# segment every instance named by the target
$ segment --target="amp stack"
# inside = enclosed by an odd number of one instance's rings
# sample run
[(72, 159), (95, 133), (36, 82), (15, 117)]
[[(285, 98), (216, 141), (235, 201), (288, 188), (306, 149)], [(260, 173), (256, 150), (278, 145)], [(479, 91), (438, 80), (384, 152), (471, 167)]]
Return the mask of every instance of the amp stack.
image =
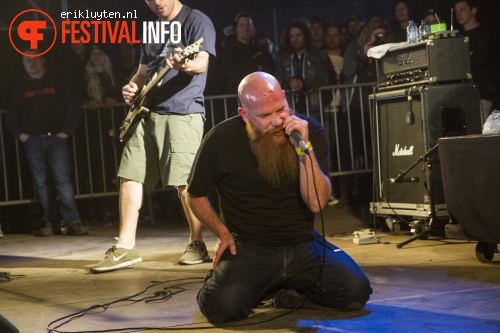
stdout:
[(480, 98), (478, 90), (472, 81), (468, 38), (458, 36), (455, 30), (435, 35), (433, 39), (391, 48), (377, 62), (378, 82), (375, 93), (369, 96), (374, 162), (374, 178), (375, 190), (374, 201), (370, 203), (370, 209), (373, 214), (387, 217), (387, 221), (399, 223), (402, 217), (409, 222), (415, 234), (429, 235), (433, 219), (449, 219), (445, 201), (437, 143), (440, 137), (457, 136), (481, 133)]

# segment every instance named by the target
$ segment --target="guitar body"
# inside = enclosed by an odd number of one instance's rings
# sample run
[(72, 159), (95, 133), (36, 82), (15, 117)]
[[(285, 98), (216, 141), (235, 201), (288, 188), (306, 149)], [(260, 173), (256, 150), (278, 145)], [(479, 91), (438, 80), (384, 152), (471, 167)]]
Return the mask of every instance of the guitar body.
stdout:
[(132, 105), (129, 110), (126, 117), (122, 123), (122, 126), (119, 128), (120, 132), (119, 138), (121, 142), (127, 141), (134, 132), (140, 122), (144, 116), (145, 116), (150, 112), (142, 105), (146, 96), (143, 96), (140, 101), (137, 102)]
[[(119, 137), (121, 142), (128, 140), (135, 131), (138, 125), (143, 118), (149, 114), (149, 111), (145, 105), (143, 105), (149, 93), (157, 88), (159, 83), (171, 68), (166, 66), (157, 73), (155, 73), (150, 82), (142, 88), (141, 92), (137, 95), (127, 115), (119, 129)], [(201, 45), (203, 42), (203, 38), (200, 38), (199, 40), (185, 48), (179, 55), (182, 59), (186, 59), (186, 61), (194, 59), (200, 51)]]

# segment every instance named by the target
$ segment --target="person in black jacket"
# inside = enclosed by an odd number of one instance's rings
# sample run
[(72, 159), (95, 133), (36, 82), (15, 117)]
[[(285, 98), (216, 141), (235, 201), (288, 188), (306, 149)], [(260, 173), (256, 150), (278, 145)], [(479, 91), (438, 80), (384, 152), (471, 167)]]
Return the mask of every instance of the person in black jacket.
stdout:
[(333, 69), (327, 54), (322, 50), (312, 46), (309, 28), (302, 22), (298, 20), (288, 27), (286, 41), (287, 51), (279, 55), (276, 60), (276, 77), (283, 88), (292, 92), (288, 94), (289, 102), (295, 111), (312, 117), (319, 121), (321, 120), (320, 109), (320, 92), (316, 89), (330, 84), (337, 84)]
[(457, 21), (460, 26), (460, 34), (469, 38), (469, 45), (472, 80), (478, 85), (481, 101), (482, 116), (485, 121), (494, 109), (500, 108), (500, 86), (498, 62), (496, 58), (495, 47), (498, 43), (495, 40), (493, 30), (486, 25), (480, 22), (477, 17), (478, 13), (477, 2), (472, 0), (460, 0), (455, 2), (455, 13)]
[(226, 82), (226, 92), (231, 93), (237, 93), (236, 89), (240, 81), (247, 75), (256, 71), (263, 71), (269, 73), (273, 73), (275, 69), (274, 59), (270, 53), (256, 45), (253, 40), (254, 26), (249, 13), (241, 12), (235, 17), (234, 25), (235, 35), (227, 37), (224, 41), (224, 47), (222, 50), (220, 64), (224, 71)]
[(7, 115), (7, 126), (13, 136), (24, 144), (27, 160), (36, 185), (37, 194), (42, 208), (44, 227), (35, 232), (35, 236), (46, 236), (53, 235), (53, 231), (59, 229), (59, 215), (55, 208), (57, 204), (56, 195), (59, 199), (62, 227), (67, 227), (67, 235), (85, 235), (89, 232), (86, 227), (82, 225), (75, 199), (73, 185), (71, 181), (71, 163), (67, 140), (77, 127), (80, 121), (83, 110), (79, 101), (61, 80), (45, 69), (45, 62), (43, 56), (30, 56), (34, 51), (29, 51), (23, 57), (23, 64), (27, 73), (14, 90)]

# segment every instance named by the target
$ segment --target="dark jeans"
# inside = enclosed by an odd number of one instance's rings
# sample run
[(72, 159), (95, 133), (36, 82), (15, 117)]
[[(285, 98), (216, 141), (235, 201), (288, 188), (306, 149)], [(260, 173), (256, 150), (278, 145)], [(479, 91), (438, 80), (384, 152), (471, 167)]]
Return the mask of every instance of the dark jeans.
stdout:
[(249, 316), (252, 308), (262, 300), (281, 289), (291, 289), (305, 295), (316, 304), (339, 310), (359, 310), (364, 306), (372, 292), (368, 279), (358, 266), (347, 254), (331, 243), (326, 242), (325, 262), (320, 276), (324, 252), (323, 239), (315, 232), (316, 239), (308, 243), (304, 243), (291, 246), (261, 246), (252, 244), (237, 242), (237, 253), (234, 257), (228, 250), (223, 255), (211, 278), (207, 280), (198, 295), (198, 303), (201, 311), (210, 322), (224, 322), (243, 319)]
[(66, 226), (74, 221), (79, 221), (80, 219), (75, 199), (74, 189), (71, 180), (71, 161), (66, 139), (60, 138), (54, 135), (50, 136), (41, 136), (35, 135), (30, 137), (24, 144), (28, 163), (35, 182), (38, 198), (41, 204), (44, 222), (49, 223), (59, 220), (57, 211), (53, 207), (57, 207), (56, 194), (59, 199), (59, 208), (63, 223)]

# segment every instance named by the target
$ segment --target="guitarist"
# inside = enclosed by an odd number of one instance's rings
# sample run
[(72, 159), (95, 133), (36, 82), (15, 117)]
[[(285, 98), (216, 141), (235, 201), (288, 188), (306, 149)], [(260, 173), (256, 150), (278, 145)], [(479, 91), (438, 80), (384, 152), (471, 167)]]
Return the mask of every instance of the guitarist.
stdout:
[[(198, 264), (210, 259), (202, 235), (202, 225), (194, 216), (186, 203), (186, 186), (189, 173), (202, 137), (205, 110), (203, 93), (206, 83), (209, 54), (215, 56), (215, 30), (211, 21), (206, 15), (197, 10), (192, 10), (177, 0), (145, 0), (150, 9), (163, 21), (179, 21), (181, 25), (181, 41), (169, 56), (165, 44), (141, 44), (141, 55), (138, 70), (129, 83), (122, 88), (122, 94), (126, 104), (133, 105), (135, 98), (141, 90), (164, 65), (171, 68), (155, 89), (151, 90), (153, 96), (146, 96), (145, 101), (150, 112), (141, 120), (133, 133), (126, 142), (119, 167), (120, 189), (119, 201), (120, 213), (120, 231), (117, 243), (108, 250), (103, 260), (90, 268), (93, 273), (107, 272), (138, 263), (142, 261), (135, 243), (137, 224), (143, 196), (143, 185), (154, 188), (160, 180), (163, 186), (176, 186), (190, 226), (190, 234), (189, 243), (184, 254), (179, 260), (179, 264)], [(200, 53), (193, 59), (182, 59), (179, 54), (184, 48), (202, 38), (204, 39)]]

